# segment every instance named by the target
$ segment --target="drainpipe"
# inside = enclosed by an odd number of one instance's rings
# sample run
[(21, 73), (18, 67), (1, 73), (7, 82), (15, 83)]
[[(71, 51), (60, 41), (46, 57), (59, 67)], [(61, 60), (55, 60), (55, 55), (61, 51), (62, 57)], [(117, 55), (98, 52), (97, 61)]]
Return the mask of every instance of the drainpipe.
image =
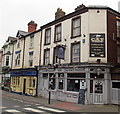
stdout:
[(22, 69), (24, 66), (24, 60), (25, 48), (25, 37), (23, 37), (24, 41), (23, 52), (23, 56), (22, 65)]
[(42, 27), (40, 31), (41, 31), (40, 44), (40, 48), (39, 46), (40, 51), (39, 56), (39, 67), (41, 64), (41, 53), (42, 41)]

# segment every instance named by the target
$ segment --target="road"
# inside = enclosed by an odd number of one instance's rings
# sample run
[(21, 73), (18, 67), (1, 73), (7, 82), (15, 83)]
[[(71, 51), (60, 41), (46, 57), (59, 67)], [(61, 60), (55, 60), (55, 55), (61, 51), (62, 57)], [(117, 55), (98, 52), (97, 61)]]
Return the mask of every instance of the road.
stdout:
[(3, 96), (2, 99), (2, 106), (0, 108), (2, 110), (2, 114), (16, 114), (20, 113), (21, 114), (41, 114), (39, 113), (49, 114), (58, 112), (65, 113), (66, 111), (58, 109), (47, 107), (43, 106), (40, 104), (36, 104), (28, 102), (27, 102), (20, 100), (15, 99)]

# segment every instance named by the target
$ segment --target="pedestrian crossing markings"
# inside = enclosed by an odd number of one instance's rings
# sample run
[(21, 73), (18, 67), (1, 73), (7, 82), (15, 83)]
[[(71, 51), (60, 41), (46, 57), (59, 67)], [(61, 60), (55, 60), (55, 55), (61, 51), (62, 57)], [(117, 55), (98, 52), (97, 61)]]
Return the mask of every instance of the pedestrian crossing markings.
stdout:
[[(66, 111), (60, 110), (59, 109), (54, 109), (54, 108), (48, 108), (49, 107), (39, 106), (39, 107), (35, 107), (40, 109), (35, 109), (35, 108), (27, 107), (27, 108), (23, 108), (23, 109), (31, 112), (32, 111), (32, 112), (42, 113), (47, 111), (51, 111), (51, 112), (59, 112), (59, 113), (62, 113)], [(8, 110), (5, 110), (6, 112), (11, 112), (11, 113), (14, 113), (14, 112), (21, 112), (22, 111), (16, 110), (16, 109), (8, 109)], [(41, 110), (40, 110), (41, 109)], [(44, 111), (43, 111), (44, 110)]]
[(23, 108), (26, 110), (36, 112), (43, 112), (45, 111), (35, 109), (33, 108)]

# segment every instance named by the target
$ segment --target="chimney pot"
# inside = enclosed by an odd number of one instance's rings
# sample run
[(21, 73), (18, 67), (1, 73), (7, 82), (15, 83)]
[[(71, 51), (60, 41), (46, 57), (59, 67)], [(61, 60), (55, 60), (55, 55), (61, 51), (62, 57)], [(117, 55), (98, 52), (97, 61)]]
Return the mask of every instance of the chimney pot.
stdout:
[(30, 21), (28, 24), (28, 32), (30, 33), (36, 31), (37, 25), (34, 21)]
[(65, 12), (63, 11), (61, 10), (63, 9), (58, 8), (56, 13), (55, 14), (55, 20), (60, 18), (64, 16), (65, 16)]
[(86, 7), (86, 6), (82, 4), (76, 7), (78, 8), (75, 8), (75, 11), (81, 10), (82, 9)]

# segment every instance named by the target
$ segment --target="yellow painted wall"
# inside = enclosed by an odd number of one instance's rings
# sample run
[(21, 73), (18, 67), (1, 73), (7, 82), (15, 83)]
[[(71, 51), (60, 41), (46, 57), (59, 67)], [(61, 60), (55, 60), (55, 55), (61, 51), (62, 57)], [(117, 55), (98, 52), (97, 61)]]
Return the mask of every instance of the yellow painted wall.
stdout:
[[(25, 92), (28, 96), (29, 95), (35, 96), (36, 94), (36, 86), (37, 78), (32, 76), (18, 76), (20, 77), (20, 81), (19, 85), (13, 83), (14, 81), (14, 79), (12, 79), (16, 76), (12, 76), (11, 79), (11, 91), (18, 92), (18, 93), (22, 93), (23, 94), (24, 83), (24, 79), (26, 79), (26, 87)], [(33, 88), (32, 85), (30, 88), (29, 84), (30, 86), (30, 77), (32, 81), (33, 79), (35, 82), (34, 86), (35, 85)], [(33, 82), (32, 83), (33, 85)]]

